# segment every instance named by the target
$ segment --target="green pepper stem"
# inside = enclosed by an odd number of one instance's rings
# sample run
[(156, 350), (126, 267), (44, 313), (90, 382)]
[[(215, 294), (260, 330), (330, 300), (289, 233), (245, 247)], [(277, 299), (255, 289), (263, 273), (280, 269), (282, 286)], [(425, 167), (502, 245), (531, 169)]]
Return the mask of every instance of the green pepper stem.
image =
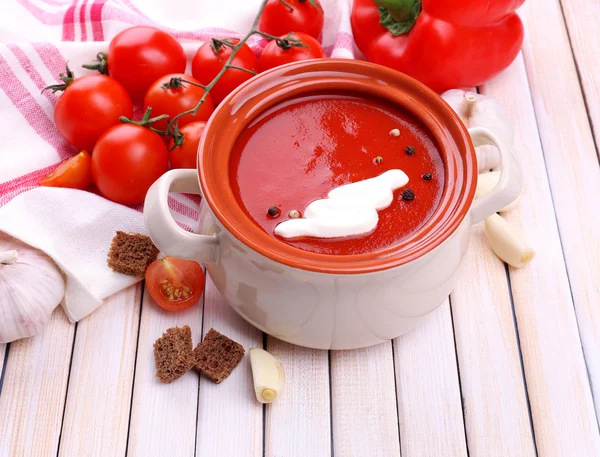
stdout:
[(409, 33), (415, 24), (421, 11), (421, 0), (373, 0), (378, 6), (380, 17), (380, 24), (388, 29), (393, 36)]
[(383, 7), (387, 9), (392, 17), (398, 22), (404, 22), (411, 19), (414, 19), (414, 11), (417, 3), (421, 4), (419, 0), (373, 0), (377, 5)]

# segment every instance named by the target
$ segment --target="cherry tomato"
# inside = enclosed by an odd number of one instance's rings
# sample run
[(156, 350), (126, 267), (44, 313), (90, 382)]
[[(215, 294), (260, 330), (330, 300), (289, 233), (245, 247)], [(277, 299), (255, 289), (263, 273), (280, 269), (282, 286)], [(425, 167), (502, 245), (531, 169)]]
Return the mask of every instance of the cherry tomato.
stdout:
[(186, 66), (186, 56), (180, 43), (168, 33), (152, 27), (144, 26), (135, 26), (122, 31), (110, 41), (107, 57), (108, 73), (123, 85), (134, 100), (141, 100), (150, 86), (160, 77), (172, 73), (184, 73)]
[(72, 73), (67, 69), (66, 90), (57, 100), (54, 111), (54, 118), (59, 133), (70, 143), (80, 149), (92, 150), (99, 137), (111, 127), (120, 123), (120, 116), (132, 117), (133, 109), (131, 99), (121, 84), (108, 76), (97, 74), (88, 75), (72, 80)]
[[(205, 89), (192, 84), (201, 84), (198, 80), (188, 75), (178, 73), (166, 75), (160, 78), (153, 83), (148, 90), (144, 99), (144, 106), (152, 107), (152, 117), (164, 114), (169, 115), (169, 119), (184, 111), (194, 108), (204, 95)], [(183, 116), (178, 119), (178, 125), (180, 128), (191, 122), (198, 121), (207, 121), (214, 110), (214, 105), (210, 92), (201, 106), (195, 115), (189, 114)], [(151, 125), (158, 130), (166, 130), (169, 121), (165, 119), (156, 122)]]
[(84, 150), (61, 163), (54, 171), (50, 173), (39, 182), (41, 186), (79, 189), (82, 190), (87, 188), (92, 181), (91, 164), (91, 158), (88, 152)]
[(319, 0), (275, 0), (269, 0), (265, 7), (258, 24), (259, 30), (276, 36), (284, 35), (290, 32), (300, 32), (308, 34), (317, 39), (320, 37), (324, 22), (324, 12)]
[[(311, 59), (320, 58), (325, 56), (322, 48), (318, 42), (311, 36), (303, 33), (292, 33), (294, 34), (281, 36), (278, 40), (273, 40), (266, 45), (259, 59), (260, 72), (292, 62)], [(304, 46), (296, 46), (293, 40), (299, 40)]]
[(188, 308), (197, 303), (203, 294), (205, 282), (205, 275), (203, 269), (197, 262), (173, 257), (167, 257), (154, 261), (148, 268), (145, 275), (146, 285), (150, 294), (159, 306), (167, 310), (176, 311), (182, 310)]
[(193, 122), (181, 128), (181, 131), (184, 135), (184, 140), (183, 144), (172, 149), (175, 140), (171, 140), (169, 148), (170, 152), (169, 157), (171, 168), (196, 168), (196, 158), (197, 158), (199, 142), (205, 129), (206, 123), (204, 122)]
[[(231, 47), (223, 43), (225, 38), (211, 40), (204, 43), (198, 50), (195, 55), (192, 62), (192, 73), (194, 77), (204, 85), (208, 85), (222, 69), (226, 63), (232, 52)], [(220, 103), (227, 95), (244, 82), (251, 78), (254, 74), (242, 70), (234, 69), (228, 69), (221, 77), (210, 92), (216, 104)], [(231, 64), (232, 65), (254, 71), (258, 71), (258, 61), (252, 50), (245, 43), (238, 51)], [(227, 41), (235, 45), (239, 42), (239, 39), (227, 39)]]
[(122, 124), (108, 130), (98, 141), (92, 155), (92, 174), (93, 180), (101, 194), (106, 198), (115, 202), (128, 205), (143, 202), (146, 194), (151, 185), (164, 173), (168, 170), (168, 156), (165, 143), (159, 135), (147, 128), (138, 125)]

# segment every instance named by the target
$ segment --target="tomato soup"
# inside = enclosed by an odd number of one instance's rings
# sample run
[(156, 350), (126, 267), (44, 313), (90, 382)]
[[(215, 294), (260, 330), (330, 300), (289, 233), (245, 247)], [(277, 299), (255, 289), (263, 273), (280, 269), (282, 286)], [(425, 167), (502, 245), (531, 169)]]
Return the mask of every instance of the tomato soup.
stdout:
[[(237, 140), (230, 159), (229, 170), (231, 185), (239, 203), (251, 219), (270, 235), (288, 244), (307, 251), (337, 255), (352, 255), (377, 251), (396, 244), (417, 231), (430, 217), (439, 204), (444, 187), (445, 174), (443, 160), (426, 130), (414, 116), (382, 100), (333, 94), (311, 96), (291, 100), (261, 114), (244, 130)], [(378, 212), (379, 220), (376, 228), (368, 234), (343, 238), (303, 238), (285, 239), (274, 234), (275, 226), (289, 218), (290, 212), (297, 211), (301, 214), (311, 202), (326, 197), (331, 190), (339, 186), (375, 177), (390, 169), (400, 169), (409, 177), (408, 184), (394, 191), (394, 198), (390, 206)]]

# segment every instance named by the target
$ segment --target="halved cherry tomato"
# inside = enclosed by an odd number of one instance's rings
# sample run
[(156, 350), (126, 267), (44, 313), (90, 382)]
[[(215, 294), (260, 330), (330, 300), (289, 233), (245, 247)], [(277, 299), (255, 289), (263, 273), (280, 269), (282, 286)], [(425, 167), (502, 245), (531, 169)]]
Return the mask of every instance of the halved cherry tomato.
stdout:
[(167, 74), (184, 72), (186, 67), (186, 56), (180, 43), (172, 36), (166, 32), (152, 27), (144, 26), (136, 26), (124, 30), (116, 35), (110, 42), (107, 57), (108, 73), (123, 85), (134, 100), (141, 100), (148, 89), (158, 78)]
[(79, 189), (82, 190), (87, 188), (92, 181), (91, 162), (91, 158), (88, 152), (84, 150), (61, 163), (55, 170), (50, 173), (39, 182), (41, 186)]
[(92, 150), (99, 137), (109, 128), (120, 123), (120, 116), (132, 117), (133, 111), (132, 101), (123, 86), (108, 76), (97, 74), (87, 75), (76, 79), (67, 67), (67, 73), (63, 80), (66, 84), (49, 87), (58, 90), (62, 90), (64, 85), (64, 92), (57, 100), (54, 111), (54, 118), (59, 133), (70, 143), (80, 149)]
[(205, 282), (205, 275), (203, 269), (197, 262), (168, 256), (154, 261), (148, 268), (145, 275), (146, 285), (151, 296), (162, 308), (173, 311), (179, 311), (190, 307), (197, 303), (203, 294)]
[(324, 51), (319, 43), (312, 36), (300, 32), (281, 36), (279, 39), (270, 41), (263, 51), (259, 59), (260, 72), (292, 62), (305, 60), (325, 57)]
[(258, 24), (259, 30), (276, 36), (284, 35), (290, 32), (300, 32), (308, 34), (317, 39), (320, 37), (324, 22), (324, 12), (319, 0), (269, 0), (266, 5)]
[(196, 162), (198, 151), (198, 146), (206, 125), (206, 122), (194, 122), (184, 126), (181, 131), (184, 135), (184, 141), (182, 145), (173, 148), (174, 140), (171, 140), (169, 148), (170, 151), (169, 158), (171, 168), (196, 168)]
[(149, 188), (160, 176), (168, 170), (168, 157), (166, 145), (162, 138), (156, 133), (147, 128), (138, 125), (123, 124), (110, 128), (98, 141), (92, 155), (92, 174), (93, 180), (102, 196), (115, 202), (128, 205), (143, 202)]
[[(193, 84), (202, 85), (199, 81), (188, 75), (179, 73), (166, 75), (160, 78), (153, 83), (148, 90), (144, 99), (144, 106), (152, 107), (152, 117), (164, 114), (169, 115), (169, 120), (159, 120), (152, 124), (153, 127), (160, 130), (166, 130), (169, 121), (180, 113), (194, 108), (204, 95), (205, 91), (202, 87), (199, 87)], [(187, 114), (178, 119), (178, 125), (180, 128), (189, 123), (196, 121), (207, 121), (214, 110), (214, 105), (210, 92), (201, 106), (195, 115)]]
[[(214, 39), (204, 43), (197, 51), (192, 62), (192, 73), (194, 77), (204, 85), (209, 85), (212, 81), (223, 68), (231, 54), (232, 50), (228, 43), (235, 45), (239, 42), (239, 39), (226, 38)], [(244, 82), (253, 77), (252, 73), (243, 70), (235, 69), (228, 69), (210, 91), (213, 101), (217, 104), (221, 102), (227, 95)], [(258, 69), (258, 61), (255, 55), (248, 45), (244, 44), (238, 51), (231, 64), (235, 66), (256, 72)]]

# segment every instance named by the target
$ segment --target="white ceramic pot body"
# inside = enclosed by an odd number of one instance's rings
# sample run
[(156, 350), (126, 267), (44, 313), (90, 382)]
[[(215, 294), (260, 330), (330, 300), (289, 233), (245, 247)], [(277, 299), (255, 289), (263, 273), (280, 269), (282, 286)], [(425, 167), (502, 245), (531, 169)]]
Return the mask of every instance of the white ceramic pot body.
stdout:
[(191, 234), (180, 228), (171, 217), (168, 205), (168, 192), (181, 192), (203, 194), (196, 170), (173, 170), (165, 174), (152, 186), (147, 195), (144, 210), (149, 235), (160, 250), (168, 255), (196, 260), (205, 264), (211, 278), (228, 303), (245, 319), (260, 330), (290, 343), (320, 349), (353, 349), (377, 344), (396, 337), (415, 327), (445, 300), (455, 285), (457, 272), (468, 245), (471, 225), (482, 220), (514, 200), (521, 191), (521, 175), (507, 145), (502, 145), (493, 134), (485, 129), (477, 128), (468, 131), (474, 145), (493, 144), (499, 149), (503, 162), (501, 179), (495, 188), (463, 211), (462, 219), (445, 239), (423, 255), (393, 267), (365, 273), (341, 273), (314, 271), (276, 261), (252, 248), (235, 236), (215, 214), (214, 209), (203, 199), (199, 215), (200, 234)]

